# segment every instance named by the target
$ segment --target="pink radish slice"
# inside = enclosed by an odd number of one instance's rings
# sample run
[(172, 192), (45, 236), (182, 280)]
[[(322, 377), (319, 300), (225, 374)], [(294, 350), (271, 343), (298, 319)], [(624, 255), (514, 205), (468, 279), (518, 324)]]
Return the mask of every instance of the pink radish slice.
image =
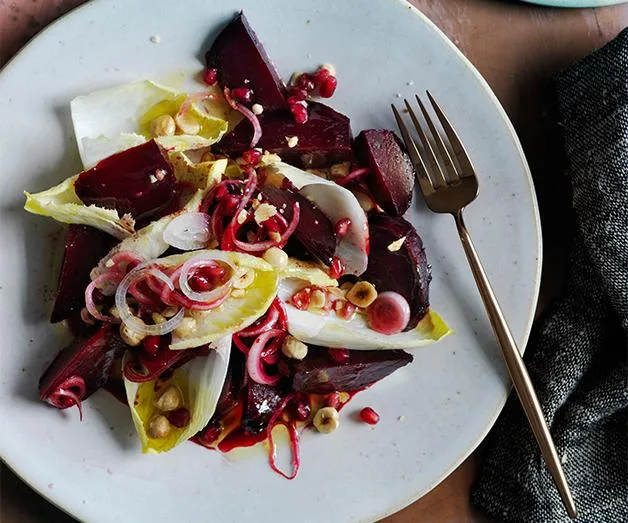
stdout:
[(389, 291), (379, 294), (376, 300), (371, 304), (367, 310), (367, 318), (369, 326), (374, 330), (383, 334), (395, 334), (401, 332), (408, 324), (410, 317), (410, 308), (406, 298), (395, 292)]

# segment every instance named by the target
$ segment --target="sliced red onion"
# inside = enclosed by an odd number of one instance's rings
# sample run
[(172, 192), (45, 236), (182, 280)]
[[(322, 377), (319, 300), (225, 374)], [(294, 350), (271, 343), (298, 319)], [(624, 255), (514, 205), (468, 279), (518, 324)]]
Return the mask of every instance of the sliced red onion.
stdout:
[(124, 270), (128, 269), (128, 266), (132, 264), (135, 266), (145, 261), (142, 257), (132, 252), (128, 251), (122, 251), (113, 255), (105, 264), (110, 264), (114, 267), (118, 265), (124, 265)]
[[(218, 251), (200, 253), (192, 257), (182, 265), (179, 277), (179, 285), (182, 293), (188, 298), (196, 302), (205, 303), (217, 301), (226, 296), (232, 286), (236, 271), (235, 267), (226, 253)], [(192, 289), (189, 284), (189, 279), (193, 270), (206, 264), (206, 262), (213, 262), (219, 261), (229, 266), (232, 273), (228, 281), (222, 285), (210, 291), (204, 292), (197, 292)]]
[(351, 172), (345, 176), (336, 178), (335, 181), (338, 185), (346, 186), (355, 181), (365, 176), (370, 172), (370, 168), (360, 168)]
[(240, 240), (234, 236), (233, 241), (234, 245), (244, 252), (252, 252), (256, 253), (265, 251), (270, 248), (276, 246), (284, 246), (287, 242), (289, 238), (297, 228), (300, 216), (300, 207), (298, 202), (293, 203), (293, 216), (291, 221), (279, 240), (269, 240), (262, 242), (258, 242), (250, 243)]
[(273, 327), (279, 318), (279, 312), (273, 304), (269, 309), (263, 319), (258, 325), (254, 325), (248, 328), (242, 330), (238, 332), (238, 335), (242, 337), (248, 337), (257, 336), (261, 334), (268, 329)]
[(262, 135), (262, 129), (258, 118), (253, 112), (243, 105), (238, 103), (231, 97), (229, 88), (224, 88), (224, 94), (225, 98), (231, 107), (241, 113), (244, 117), (248, 119), (252, 125), (253, 129), (253, 136), (251, 140), (250, 147), (252, 149), (257, 145)]
[(63, 409), (76, 405), (79, 411), (80, 419), (82, 421), (83, 417), (82, 406), (82, 400), (86, 392), (86, 384), (84, 379), (79, 376), (70, 376), (55, 388), (55, 390), (45, 399), (48, 403), (57, 408)]
[[(85, 291), (85, 301), (87, 310), (95, 319), (106, 322), (113, 323), (120, 323), (119, 319), (112, 316), (101, 313), (94, 302), (93, 294), (96, 289), (102, 290), (101, 287), (104, 283), (110, 283), (119, 281), (120, 275), (116, 273), (104, 273), (91, 282), (87, 287)], [(108, 295), (104, 291), (103, 294)]]
[(260, 384), (267, 385), (274, 385), (278, 383), (281, 377), (279, 373), (272, 376), (267, 373), (264, 368), (264, 363), (262, 359), (262, 354), (269, 340), (280, 335), (285, 335), (284, 331), (277, 329), (271, 329), (260, 335), (256, 338), (247, 354), (246, 361), (246, 366), (248, 374), (252, 380)]
[(163, 240), (168, 244), (178, 249), (185, 251), (196, 250), (204, 248), (211, 238), (210, 223), (210, 218), (206, 213), (198, 212), (187, 212), (178, 216), (171, 221), (163, 232)]
[(367, 308), (367, 317), (368, 325), (374, 330), (380, 333), (389, 335), (401, 332), (408, 324), (410, 317), (410, 308), (408, 302), (403, 296), (396, 292), (391, 291), (387, 291), (379, 294), (375, 301)]
[(115, 301), (121, 321), (130, 329), (140, 334), (160, 336), (168, 333), (172, 331), (183, 321), (184, 310), (182, 307), (173, 317), (162, 323), (154, 325), (145, 324), (142, 320), (133, 314), (127, 302), (127, 294), (131, 285), (135, 282), (149, 276), (159, 279), (170, 289), (174, 290), (175, 286), (169, 277), (160, 270), (154, 267), (153, 262), (147, 262), (138, 266), (127, 274), (118, 287), (115, 296)]
[(181, 105), (178, 111), (177, 116), (181, 116), (185, 117), (191, 108), (193, 104), (208, 99), (215, 99), (215, 95), (213, 93), (205, 92), (197, 92), (199, 93), (194, 93), (188, 96)]

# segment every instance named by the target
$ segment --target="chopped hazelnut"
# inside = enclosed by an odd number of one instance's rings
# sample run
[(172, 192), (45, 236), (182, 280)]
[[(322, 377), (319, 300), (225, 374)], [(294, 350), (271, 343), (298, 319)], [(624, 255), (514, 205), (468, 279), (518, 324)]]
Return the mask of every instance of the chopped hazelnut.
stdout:
[(339, 425), (339, 412), (333, 407), (324, 407), (317, 411), (313, 421), (315, 428), (322, 433), (330, 433), (337, 429)]

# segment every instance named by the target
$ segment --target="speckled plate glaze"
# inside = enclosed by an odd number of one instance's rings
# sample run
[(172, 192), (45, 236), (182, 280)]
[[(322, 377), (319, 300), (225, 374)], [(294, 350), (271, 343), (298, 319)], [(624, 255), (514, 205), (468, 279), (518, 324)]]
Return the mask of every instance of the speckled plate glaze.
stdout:
[[(271, 471), (263, 448), (227, 457), (186, 443), (165, 456), (140, 455), (128, 410), (103, 392), (88, 400), (83, 424), (74, 410), (60, 412), (37, 402), (37, 379), (62, 342), (62, 332), (47, 322), (62, 246), (60, 225), (22, 212), (22, 190), (42, 190), (79, 170), (79, 160), (70, 125), (68, 102), (75, 96), (99, 88), (143, 78), (166, 80), (202, 70), (201, 55), (223, 23), (242, 7), (284, 76), (331, 61), (337, 67), (340, 87), (331, 104), (351, 117), (354, 130), (375, 127), (395, 128), (388, 104), (428, 88), (436, 95), (460, 132), (480, 175), (480, 198), (468, 209), (467, 222), (518, 343), (525, 347), (538, 294), (541, 251), (539, 220), (530, 174), (515, 133), (492, 92), (472, 66), (433, 24), (407, 3), (397, 0), (264, 0), (189, 0), (177, 3), (167, 0), (95, 0), (76, 10), (39, 35), (0, 74), (0, 156), (2, 160), (0, 280), (2, 349), (0, 371), (1, 457), (40, 493), (78, 518), (91, 522), (274, 521), (371, 521), (403, 508), (438, 484), (481, 442), (502, 408), (509, 390), (507, 374), (450, 217), (431, 214), (418, 196), (409, 216), (423, 236), (433, 268), (432, 304), (457, 332), (439, 345), (415, 351), (415, 362), (357, 396), (342, 414), (341, 428), (329, 436), (308, 432), (302, 438), (301, 470), (297, 479), (289, 482)], [(381, 414), (381, 421), (375, 428), (356, 421), (357, 410), (369, 404)]]

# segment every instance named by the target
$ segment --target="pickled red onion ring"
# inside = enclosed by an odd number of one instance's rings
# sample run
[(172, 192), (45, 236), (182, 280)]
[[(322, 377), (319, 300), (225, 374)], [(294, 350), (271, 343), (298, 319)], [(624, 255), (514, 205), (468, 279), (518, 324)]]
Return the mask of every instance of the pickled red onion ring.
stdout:
[(370, 168), (359, 168), (349, 173), (345, 176), (336, 178), (335, 181), (338, 185), (345, 186), (365, 176), (370, 172)]
[(94, 302), (93, 293), (104, 282), (113, 282), (117, 283), (122, 275), (116, 273), (108, 272), (99, 276), (88, 285), (85, 291), (85, 301), (86, 307), (91, 316), (100, 321), (112, 323), (120, 323), (119, 319), (112, 316), (101, 313)]
[(79, 376), (71, 376), (59, 384), (56, 388), (46, 399), (49, 404), (57, 408), (62, 409), (68, 408), (72, 406), (77, 406), (81, 422), (83, 418), (82, 405), (82, 400), (86, 392), (86, 384), (84, 379)]
[(250, 243), (240, 240), (234, 236), (232, 240), (235, 246), (239, 249), (245, 252), (252, 252), (257, 253), (262, 252), (272, 247), (285, 245), (289, 238), (297, 228), (300, 216), (300, 207), (298, 202), (294, 202), (293, 207), (293, 217), (286, 230), (284, 231), (279, 240), (266, 240), (268, 241)]
[(269, 375), (265, 370), (262, 358), (262, 354), (269, 340), (278, 336), (285, 336), (286, 332), (278, 329), (271, 329), (258, 336), (253, 343), (246, 357), (246, 369), (251, 379), (257, 383), (265, 385), (276, 385), (281, 378), (281, 374)]
[[(201, 253), (189, 259), (182, 265), (178, 281), (182, 293), (188, 298), (193, 301), (205, 304), (217, 301), (224, 297), (231, 289), (236, 272), (236, 268), (230, 260), (229, 256), (225, 253), (214, 251), (213, 252)], [(192, 289), (189, 283), (189, 279), (193, 270), (208, 264), (207, 262), (214, 262), (216, 261), (223, 263), (229, 267), (231, 271), (231, 276), (225, 283), (216, 288), (206, 292), (197, 292)]]
[(147, 276), (155, 277), (160, 280), (170, 289), (174, 290), (175, 286), (169, 277), (159, 269), (155, 268), (153, 262), (147, 262), (138, 266), (127, 274), (117, 288), (115, 296), (115, 303), (122, 322), (130, 329), (140, 334), (161, 336), (172, 331), (182, 322), (185, 310), (181, 307), (177, 313), (171, 318), (160, 324), (150, 325), (146, 324), (139, 318), (133, 314), (127, 302), (127, 295), (129, 288), (134, 282), (142, 280)]
[(238, 332), (238, 336), (243, 337), (250, 337), (257, 336), (261, 334), (266, 330), (273, 327), (279, 318), (279, 313), (277, 309), (272, 305), (271, 305), (262, 321), (259, 324), (249, 327)]
[(250, 148), (253, 149), (257, 145), (262, 135), (262, 129), (258, 118), (252, 111), (243, 105), (235, 101), (231, 96), (229, 88), (224, 87), (224, 96), (226, 100), (233, 109), (241, 113), (244, 117), (248, 119), (252, 126), (253, 130), (253, 135), (250, 144)]

